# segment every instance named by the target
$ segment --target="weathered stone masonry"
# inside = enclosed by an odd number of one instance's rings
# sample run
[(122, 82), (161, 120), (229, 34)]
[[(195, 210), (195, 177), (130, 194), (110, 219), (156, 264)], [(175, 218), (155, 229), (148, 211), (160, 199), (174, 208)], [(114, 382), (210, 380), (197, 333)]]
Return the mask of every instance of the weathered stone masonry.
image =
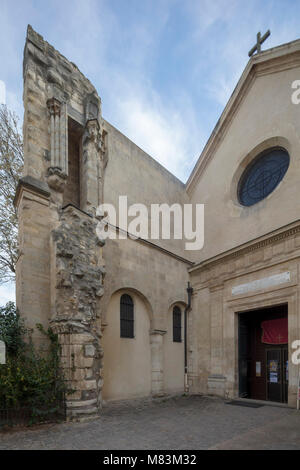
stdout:
[[(240, 314), (285, 304), (288, 309), (289, 362), (288, 373), (288, 403), (295, 407), (299, 370), (291, 361), (292, 342), (300, 337), (299, 278), (299, 209), (297, 204), (300, 173), (298, 109), (291, 101), (291, 85), (300, 73), (300, 40), (259, 53), (250, 59), (187, 183), (183, 184), (110, 124), (101, 117), (101, 101), (95, 89), (79, 70), (29, 27), (27, 33), (24, 57), (24, 148), (25, 166), (15, 199), (19, 221), (19, 257), (17, 265), (17, 304), (29, 327), (41, 322), (46, 328), (51, 324), (60, 336), (64, 368), (74, 392), (68, 401), (69, 417), (90, 416), (98, 412), (101, 405), (101, 392), (106, 400), (184, 391), (184, 344), (172, 340), (172, 310), (175, 305), (183, 310), (186, 306), (186, 288), (189, 280), (194, 290), (188, 319), (187, 348), (189, 393), (217, 394), (235, 399), (239, 393), (239, 351), (238, 322)], [(95, 236), (96, 208), (102, 202), (118, 205), (119, 195), (128, 195), (128, 203), (144, 203), (148, 208), (151, 203), (205, 204), (205, 243), (201, 252), (185, 252), (183, 240), (160, 240), (154, 243), (145, 240), (119, 239), (99, 243)], [(268, 197), (251, 207), (242, 206), (237, 197), (240, 178), (252, 159), (271, 148), (280, 146), (290, 155), (290, 166), (282, 182)], [(120, 304), (123, 293), (131, 294), (134, 306), (134, 338), (123, 338), (120, 334)], [(261, 280), (289, 272), (289, 282), (265, 288)], [(253, 283), (263, 288), (241, 294), (234, 292), (241, 286)]]
[(101, 405), (101, 397), (102, 379), (101, 375), (103, 351), (101, 344), (101, 333), (97, 328), (97, 321), (99, 321), (100, 300), (103, 294), (103, 280), (105, 269), (101, 263), (101, 250), (95, 229), (95, 220), (89, 216), (81, 214), (76, 208), (69, 206), (62, 212), (61, 223), (52, 233), (53, 263), (52, 270), (53, 282), (52, 305), (53, 315), (50, 323), (59, 336), (62, 347), (62, 359), (66, 376), (70, 382), (70, 386), (75, 392), (68, 404), (72, 411), (72, 415), (77, 415), (97, 412)]
[[(30, 320), (33, 327), (39, 318), (46, 326), (50, 322), (54, 330), (58, 333), (62, 347), (62, 360), (66, 375), (74, 392), (68, 399), (68, 413), (71, 418), (97, 413), (101, 405), (102, 367), (101, 327), (100, 318), (105, 268), (102, 254), (103, 244), (96, 236), (96, 208), (103, 200), (103, 176), (107, 160), (107, 154), (104, 144), (105, 134), (102, 123), (100, 99), (95, 89), (74, 64), (70, 63), (29, 26), (24, 54), (24, 152), (25, 166), (15, 199), (18, 212), (20, 231), (19, 240), (20, 254), (17, 266), (17, 283), (20, 287), (17, 303), (23, 315)], [(64, 207), (64, 193), (68, 184), (68, 165), (71, 158), (76, 159), (74, 166), (79, 165), (78, 187), (72, 189), (76, 196), (76, 207), (71, 203)], [(76, 133), (78, 152), (68, 153), (68, 141), (74, 134), (74, 128)], [(68, 191), (68, 199), (72, 198), (72, 192)]]

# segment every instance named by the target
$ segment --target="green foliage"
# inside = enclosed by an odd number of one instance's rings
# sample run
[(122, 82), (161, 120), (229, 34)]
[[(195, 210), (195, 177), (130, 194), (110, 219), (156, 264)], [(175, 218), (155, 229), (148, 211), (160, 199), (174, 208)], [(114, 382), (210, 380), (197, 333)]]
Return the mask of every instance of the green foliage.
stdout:
[(56, 411), (58, 406), (61, 406), (64, 396), (68, 391), (60, 365), (60, 347), (57, 336), (49, 327), (47, 331), (38, 323), (37, 328), (45, 337), (45, 343), (49, 346), (46, 351), (38, 350), (32, 341), (30, 331), (26, 329), (13, 304), (10, 303), (0, 309), (0, 338), (7, 343), (7, 363), (0, 366), (0, 408), (16, 408), (31, 407), (33, 416), (40, 420), (43, 416)]
[(0, 339), (5, 342), (8, 356), (13, 357), (17, 356), (18, 352), (24, 348), (25, 344), (23, 339), (27, 332), (23, 322), (18, 313), (13, 302), (9, 302), (4, 306), (0, 307)]

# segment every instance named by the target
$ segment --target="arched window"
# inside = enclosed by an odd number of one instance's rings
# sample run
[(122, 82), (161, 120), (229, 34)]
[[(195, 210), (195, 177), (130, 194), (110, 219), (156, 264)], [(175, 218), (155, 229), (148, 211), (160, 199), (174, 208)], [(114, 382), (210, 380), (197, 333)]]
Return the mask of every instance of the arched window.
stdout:
[(182, 341), (181, 334), (181, 328), (182, 330), (181, 321), (181, 309), (177, 306), (176, 305), (173, 309), (173, 342), (180, 342)]
[(131, 296), (127, 294), (122, 294), (120, 301), (120, 336), (124, 338), (134, 338), (134, 305)]

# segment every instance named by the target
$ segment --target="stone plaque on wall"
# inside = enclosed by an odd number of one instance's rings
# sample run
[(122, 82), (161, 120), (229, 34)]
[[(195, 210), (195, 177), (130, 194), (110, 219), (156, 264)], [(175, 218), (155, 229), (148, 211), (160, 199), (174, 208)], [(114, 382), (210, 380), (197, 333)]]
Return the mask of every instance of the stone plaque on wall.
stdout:
[(267, 288), (289, 282), (290, 280), (290, 273), (289, 271), (274, 275), (257, 280), (253, 281), (243, 284), (241, 284), (232, 288), (232, 295), (244, 294), (249, 292)]
[(0, 364), (5, 364), (6, 362), (6, 347), (4, 342), (0, 340)]

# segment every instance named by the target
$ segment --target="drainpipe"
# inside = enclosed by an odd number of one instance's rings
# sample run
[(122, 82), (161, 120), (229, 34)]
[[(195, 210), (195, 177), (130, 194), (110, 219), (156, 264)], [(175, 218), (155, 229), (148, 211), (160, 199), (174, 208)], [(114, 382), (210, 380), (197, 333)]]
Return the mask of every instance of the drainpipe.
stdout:
[(184, 311), (184, 391), (187, 392), (189, 391), (188, 384), (188, 374), (187, 355), (187, 314), (191, 308), (191, 297), (193, 292), (193, 288), (190, 286), (190, 282), (188, 282), (187, 292), (188, 294), (188, 303)]

